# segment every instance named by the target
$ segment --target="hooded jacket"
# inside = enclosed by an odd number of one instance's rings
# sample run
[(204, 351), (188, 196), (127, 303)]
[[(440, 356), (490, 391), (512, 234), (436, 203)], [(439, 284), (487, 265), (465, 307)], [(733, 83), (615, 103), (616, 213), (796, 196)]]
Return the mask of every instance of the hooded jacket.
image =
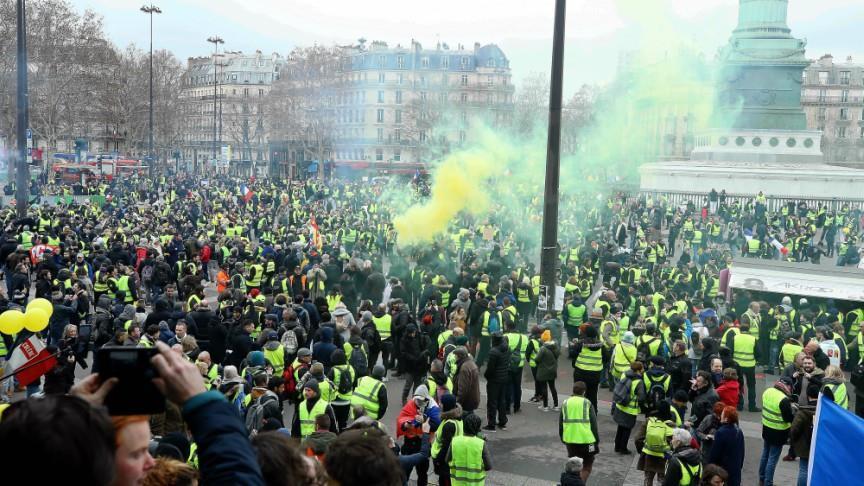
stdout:
[(536, 381), (553, 381), (557, 376), (557, 371), (558, 359), (560, 352), (556, 343), (552, 340), (543, 343), (536, 357)]
[(447, 456), (447, 452), (449, 448), (456, 431), (456, 426), (451, 423), (444, 423), (446, 420), (461, 420), (463, 410), (461, 406), (457, 403), (453, 409), (441, 413), (441, 423), (445, 424), (438, 429), (438, 434), (440, 434), (441, 443), (441, 447), (436, 458), (433, 458), (435, 464), (440, 467), (447, 464), (444, 460)]
[(501, 336), (492, 336), (492, 348), (489, 353), (487, 365), (484, 376), (489, 384), (505, 384), (509, 382), (510, 378), (510, 350), (507, 341)]
[(417, 326), (413, 323), (407, 325), (405, 334), (400, 341), (400, 354), (399, 359), (403, 366), (405, 371), (414, 375), (421, 375), (425, 374), (427, 367), (427, 359), (428, 351), (423, 344), (423, 335), (417, 330)]
[(812, 405), (800, 406), (792, 422), (790, 430), (790, 442), (797, 456), (803, 459), (808, 459), (809, 455), (813, 429), (813, 424), (816, 407)]
[[(407, 402), (397, 418), (397, 438), (404, 435), (406, 437), (418, 437), (422, 436), (422, 422), (419, 423), (415, 420), (417, 415), (421, 415), (429, 420), (431, 431), (435, 431), (438, 427), (441, 421), (441, 414), (440, 409), (436, 401), (430, 395), (428, 389), (425, 385), (421, 385), (416, 388), (413, 396)], [(413, 397), (419, 396), (426, 399), (426, 405), (425, 409), (418, 408), (416, 402)]]
[[(674, 450), (672, 455), (667, 464), (665, 479), (662, 484), (664, 486), (679, 486), (682, 478), (682, 463), (693, 469), (700, 464), (700, 455), (698, 450), (692, 448), (688, 445), (677, 448)], [(695, 484), (698, 482), (691, 480), (690, 484)]]
[(329, 327), (322, 327), (320, 334), (322, 341), (315, 343), (313, 349), (313, 360), (317, 361), (322, 363), (325, 369), (325, 372), (329, 370), (332, 365), (331, 360), (331, 355), (337, 348), (333, 343), (333, 329)]

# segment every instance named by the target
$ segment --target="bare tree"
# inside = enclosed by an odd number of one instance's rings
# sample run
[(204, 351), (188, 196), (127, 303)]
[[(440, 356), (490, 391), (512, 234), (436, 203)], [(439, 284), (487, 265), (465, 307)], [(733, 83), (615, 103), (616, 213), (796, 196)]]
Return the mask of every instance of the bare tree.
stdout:
[(527, 135), (532, 133), (534, 129), (548, 120), (548, 108), (550, 85), (547, 75), (539, 73), (530, 73), (517, 88), (514, 103), (514, 113), (512, 127), (519, 135)]
[(318, 160), (318, 177), (323, 178), (324, 161), (333, 150), (335, 130), (337, 98), (341, 87), (348, 81), (344, 77), (342, 66), (344, 60), (341, 47), (314, 46), (297, 48), (289, 55), (282, 77), (274, 83), (266, 102), (272, 111), (267, 115), (271, 129), (271, 138), (284, 140), (295, 144), (304, 154)]
[(585, 129), (594, 121), (594, 107), (597, 96), (597, 90), (594, 86), (584, 85), (566, 102), (563, 108), (561, 134), (561, 149), (563, 154), (575, 154), (581, 143), (581, 138)]

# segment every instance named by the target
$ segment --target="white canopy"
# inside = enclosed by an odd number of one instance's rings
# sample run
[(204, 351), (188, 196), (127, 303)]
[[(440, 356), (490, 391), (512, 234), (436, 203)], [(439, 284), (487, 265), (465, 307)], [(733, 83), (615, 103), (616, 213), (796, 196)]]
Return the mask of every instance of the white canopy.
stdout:
[(837, 267), (824, 264), (816, 265), (808, 262), (794, 263), (760, 259), (736, 258), (730, 270), (731, 275), (730, 284), (731, 288), (782, 294), (835, 299), (840, 300), (864, 302), (864, 271), (854, 267)]

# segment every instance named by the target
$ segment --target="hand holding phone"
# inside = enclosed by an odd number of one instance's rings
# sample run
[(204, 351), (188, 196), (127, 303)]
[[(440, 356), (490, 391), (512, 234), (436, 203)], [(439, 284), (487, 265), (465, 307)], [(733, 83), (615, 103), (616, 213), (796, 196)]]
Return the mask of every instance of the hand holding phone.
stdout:
[(102, 347), (96, 354), (94, 370), (98, 372), (98, 378), (105, 382), (113, 380), (115, 384), (104, 397), (104, 403), (108, 410), (110, 415), (122, 415), (157, 414), (163, 412), (165, 408), (165, 398), (152, 381), (158, 375), (150, 360), (156, 352), (155, 348)]

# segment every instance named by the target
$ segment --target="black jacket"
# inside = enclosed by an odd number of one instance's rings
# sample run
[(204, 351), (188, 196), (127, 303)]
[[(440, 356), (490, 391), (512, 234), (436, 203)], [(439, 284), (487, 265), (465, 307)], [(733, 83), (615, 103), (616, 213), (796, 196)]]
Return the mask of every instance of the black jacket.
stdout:
[(489, 353), (487, 365), (484, 375), (488, 383), (501, 384), (509, 383), (511, 366), (510, 361), (510, 352), (507, 341), (502, 338), (493, 337), (493, 345)]
[(227, 357), (227, 363), (236, 366), (239, 370), (241, 366), (241, 363), (252, 350), (252, 340), (250, 335), (241, 329), (236, 331), (231, 342), (232, 353)]

